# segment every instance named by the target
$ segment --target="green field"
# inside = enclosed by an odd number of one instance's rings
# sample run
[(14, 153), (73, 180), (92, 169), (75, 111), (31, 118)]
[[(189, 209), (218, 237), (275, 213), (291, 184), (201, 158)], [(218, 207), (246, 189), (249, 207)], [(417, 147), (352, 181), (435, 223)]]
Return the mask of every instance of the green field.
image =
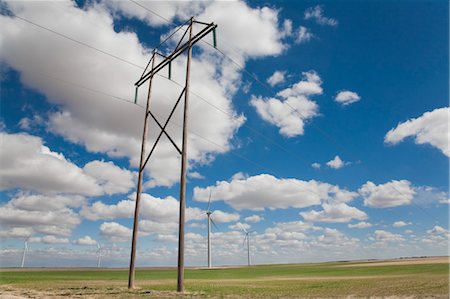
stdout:
[[(254, 266), (250, 267), (212, 269), (186, 269), (185, 276), (186, 298), (329, 298), (345, 298), (386, 297), (393, 296), (413, 298), (448, 298), (449, 290), (449, 267), (448, 258), (442, 262), (431, 261), (418, 263), (401, 262), (397, 264), (369, 263), (334, 263)], [(103, 269), (72, 269), (43, 270), (37, 269), (20, 271), (4, 269), (0, 272), (1, 293), (5, 296), (10, 295), (34, 298), (50, 297), (55, 298), (171, 298), (176, 297), (176, 270), (146, 269), (136, 271), (136, 290), (128, 291), (126, 287), (128, 274), (126, 270)]]

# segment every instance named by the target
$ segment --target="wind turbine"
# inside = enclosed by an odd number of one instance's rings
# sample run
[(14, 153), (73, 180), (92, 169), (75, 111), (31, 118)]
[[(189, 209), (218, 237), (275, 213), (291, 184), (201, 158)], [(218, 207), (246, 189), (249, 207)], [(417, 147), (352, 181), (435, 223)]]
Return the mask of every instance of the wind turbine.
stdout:
[(97, 256), (98, 254), (97, 263), (97, 268), (100, 268), (102, 253), (102, 249), (99, 243), (97, 241)]
[(21, 268), (24, 268), (25, 259), (26, 257), (26, 253), (28, 250), (28, 239), (30, 238), (26, 238), (24, 242), (24, 246), (22, 258), (21, 263)]
[(247, 242), (247, 250), (248, 262), (248, 266), (252, 265), (251, 264), (250, 247), (250, 234), (254, 232), (255, 231), (247, 231), (243, 225), (239, 222), (238, 223), (239, 225), (243, 231), (244, 231), (245, 235), (243, 242), (243, 246), (244, 245), (246, 240)]
[(212, 264), (211, 247), (211, 235), (210, 237), (211, 231), (211, 223), (214, 225), (217, 230), (218, 230), (218, 228), (216, 224), (214, 222), (211, 217), (211, 214), (214, 212), (210, 210), (211, 198), (211, 190), (210, 192), (207, 210), (205, 214), (207, 215), (207, 219), (208, 223), (207, 225), (208, 231), (208, 249), (207, 247), (208, 253), (208, 268), (212, 268)]

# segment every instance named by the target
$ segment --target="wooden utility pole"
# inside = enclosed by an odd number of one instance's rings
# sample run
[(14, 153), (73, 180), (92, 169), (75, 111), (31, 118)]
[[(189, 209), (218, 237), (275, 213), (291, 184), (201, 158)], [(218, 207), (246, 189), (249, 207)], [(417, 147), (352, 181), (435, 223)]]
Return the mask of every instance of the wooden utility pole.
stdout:
[(189, 96), (190, 74), (190, 65), (192, 53), (192, 40), (193, 18), (191, 18), (191, 25), (189, 28), (189, 44), (187, 58), (185, 90), (185, 97), (183, 119), (182, 151), (181, 156), (182, 160), (181, 165), (180, 190), (180, 199), (179, 222), (179, 232), (178, 268), (177, 291), (180, 292), (184, 292), (184, 238), (185, 216), (186, 179), (187, 167), (187, 145), (188, 133), (187, 129), (188, 123), (188, 104)]
[[(138, 231), (139, 214), (141, 194), (142, 192), (143, 170), (144, 171), (143, 167), (145, 154), (145, 149), (148, 126), (148, 113), (150, 104), (152, 81), (153, 77), (151, 77), (149, 81), (149, 87), (148, 91), (144, 121), (144, 125), (142, 139), (140, 159), (138, 178), (136, 198), (133, 229), (131, 249), (130, 265), (129, 269), (129, 273), (128, 288), (130, 289), (134, 288), (135, 274), (135, 267), (136, 247)], [(153, 53), (152, 58), (152, 68), (154, 67), (155, 59), (155, 53)]]
[[(160, 53), (155, 48), (151, 60), (151, 68), (147, 73), (150, 61), (140, 78), (135, 84), (137, 88), (149, 80), (149, 87), (144, 124), (144, 128), (142, 140), (140, 164), (136, 200), (134, 219), (128, 288), (134, 288), (135, 272), (135, 261), (140, 201), (142, 190), (143, 171), (163, 133), (164, 133), (177, 150), (181, 156), (180, 195), (179, 226), (178, 259), (178, 271), (177, 292), (184, 292), (184, 237), (186, 194), (186, 178), (188, 157), (187, 154), (188, 129), (188, 110), (189, 96), (190, 74), (190, 65), (192, 57), (192, 46), (213, 30), (213, 35), (214, 47), (216, 44), (215, 30), (217, 26), (213, 23), (205, 23), (197, 21), (191, 18), (187, 29), (172, 53), (167, 56)], [(149, 105), (152, 80), (155, 75), (167, 65), (169, 69), (169, 80), (171, 72), (171, 62), (187, 50), (186, 80), (184, 88), (181, 93), (164, 125), (162, 125), (151, 111)], [(167, 132), (166, 127), (174, 113), (182, 97), (184, 93), (184, 107), (182, 137), (182, 145), (181, 150)], [(147, 121), (150, 115), (161, 130), (153, 146), (145, 160), (145, 147), (147, 131)], [(193, 28), (194, 24), (199, 24), (205, 27), (193, 36)], [(156, 55), (163, 57), (163, 60), (155, 66)], [(187, 40), (183, 45), (182, 43), (187, 34)]]

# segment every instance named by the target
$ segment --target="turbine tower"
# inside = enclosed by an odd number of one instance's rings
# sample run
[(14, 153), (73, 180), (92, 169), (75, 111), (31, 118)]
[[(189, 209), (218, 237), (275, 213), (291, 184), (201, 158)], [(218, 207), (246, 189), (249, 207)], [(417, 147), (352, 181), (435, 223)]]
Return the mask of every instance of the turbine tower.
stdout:
[(208, 237), (207, 235), (208, 243), (207, 249), (208, 251), (208, 268), (212, 268), (212, 264), (211, 245), (211, 223), (214, 225), (217, 230), (219, 229), (211, 217), (211, 214), (214, 212), (210, 210), (211, 198), (211, 190), (210, 192), (207, 210), (205, 214), (207, 215), (207, 221)]
[(243, 231), (244, 231), (245, 235), (243, 243), (243, 245), (245, 245), (245, 241), (247, 241), (247, 248), (248, 266), (252, 265), (251, 264), (250, 247), (250, 234), (254, 231), (247, 231), (243, 225), (239, 222), (238, 223), (239, 225)]
[(26, 253), (28, 250), (28, 239), (29, 238), (25, 239), (24, 243), (24, 247), (23, 252), (21, 263), (21, 268), (24, 268), (25, 259), (26, 257)]
[(97, 252), (98, 257), (97, 260), (97, 268), (100, 268), (101, 260), (101, 255), (102, 253), (100, 244), (97, 241), (97, 249), (98, 247)]

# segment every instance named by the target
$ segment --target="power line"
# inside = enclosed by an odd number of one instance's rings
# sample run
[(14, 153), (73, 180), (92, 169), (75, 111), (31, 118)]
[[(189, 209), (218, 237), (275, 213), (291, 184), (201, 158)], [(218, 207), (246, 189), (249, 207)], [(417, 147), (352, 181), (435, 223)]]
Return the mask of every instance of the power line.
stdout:
[[(75, 39), (71, 37), (51, 29), (20, 16), (13, 14), (11, 14), (15, 17), (27, 23), (37, 27), (71, 41), (113, 58), (137, 68), (144, 69), (144, 68), (132, 62), (110, 53), (88, 44)], [(269, 86), (258, 79), (257, 76), (253, 74), (246, 69), (233, 59), (227, 55), (221, 50), (216, 48), (223, 56), (227, 58), (243, 71), (246, 73), (257, 82), (272, 92), (273, 91)], [(441, 222), (431, 214), (425, 211), (424, 209), (412, 202), (412, 205), (416, 207), (439, 223)], [(314, 124), (311, 124), (330, 140), (333, 140), (333, 138), (319, 127)], [(191, 91), (189, 91), (206, 102), (210, 103), (214, 107), (211, 103), (198, 95)], [(394, 191), (401, 195), (404, 195), (397, 188), (393, 187)], [(302, 117), (301, 113), (294, 108), (290, 107), (295, 111)], [(339, 147), (344, 148), (339, 143), (333, 142)], [(276, 146), (282, 149), (283, 147), (279, 144)], [(363, 165), (363, 167), (370, 172), (370, 171), (367, 167)], [(175, 81), (170, 79), (169, 80), (178, 84), (180, 84)], [(258, 135), (263, 136), (265, 135), (259, 132)], [(204, 41), (207, 44), (212, 47), (212, 45)], [(272, 141), (273, 144), (278, 144), (274, 141)], [(134, 0), (129, 0), (131, 1), (137, 4)], [(159, 75), (160, 76), (167, 79), (166, 77)], [(151, 11), (147, 8), (143, 8), (145, 9)], [(181, 26), (178, 30), (183, 27)], [(101, 92), (97, 92), (100, 93), (105, 93)], [(124, 100), (128, 102), (128, 100)], [(263, 139), (267, 139), (267, 137)]]
[(29, 20), (20, 16), (13, 14), (13, 16), (25, 22), (35, 26), (52, 33), (64, 38), (81, 45), (89, 48), (121, 61), (128, 64), (138, 68), (143, 69), (142, 67), (130, 61), (124, 59), (100, 49), (70, 37), (64, 34), (58, 32)]
[[(97, 51), (103, 54), (143, 70), (144, 68), (134, 63), (93, 46), (82, 42), (71, 37), (29, 20), (19, 16), (13, 15), (23, 21), (42, 29), (83, 46), (90, 48), (92, 50)], [(247, 128), (259, 136), (288, 154), (309, 166), (308, 162), (299, 156), (292, 152), (287, 149), (286, 148), (249, 125), (244, 123), (243, 126)], [(213, 104), (197, 93), (192, 90), (188, 91), (212, 107), (228, 116), (233, 120), (234, 116)], [(168, 80), (181, 87), (181, 84), (174, 80), (168, 78), (159, 74), (156, 75), (160, 77)], [(178, 31), (185, 23), (180, 25)], [(63, 81), (61, 78), (59, 81)], [(85, 86), (84, 89), (88, 89)], [(142, 6), (137, 3), (139, 6)], [(135, 1), (129, 0), (133, 2)]]

